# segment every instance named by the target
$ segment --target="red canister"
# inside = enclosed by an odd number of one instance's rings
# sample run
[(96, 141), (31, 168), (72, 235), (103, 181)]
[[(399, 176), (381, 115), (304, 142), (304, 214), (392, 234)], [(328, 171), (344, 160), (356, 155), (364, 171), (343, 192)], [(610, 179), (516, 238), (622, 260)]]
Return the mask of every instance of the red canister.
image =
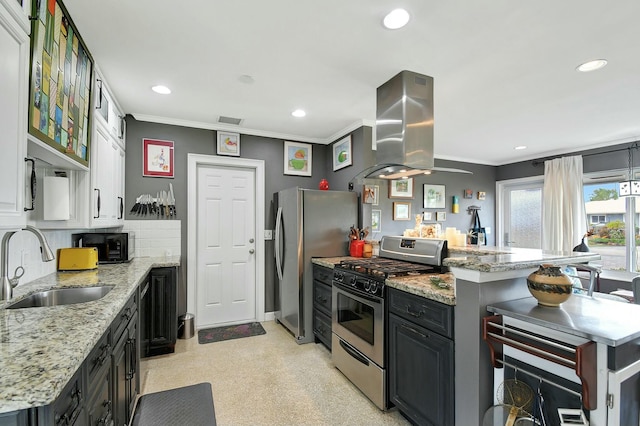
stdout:
[(364, 241), (362, 240), (351, 240), (350, 247), (350, 255), (353, 257), (362, 257), (363, 255)]

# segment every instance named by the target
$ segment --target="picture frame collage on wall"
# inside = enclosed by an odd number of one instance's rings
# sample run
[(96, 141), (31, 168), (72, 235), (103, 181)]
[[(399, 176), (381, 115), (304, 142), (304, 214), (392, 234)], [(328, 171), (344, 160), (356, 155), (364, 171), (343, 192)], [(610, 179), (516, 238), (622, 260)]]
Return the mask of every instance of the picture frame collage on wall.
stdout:
[[(423, 209), (446, 209), (446, 189), (445, 185), (435, 184), (423, 184)], [(442, 222), (446, 221), (446, 211), (437, 211), (435, 212), (423, 212), (423, 221), (433, 221)]]
[[(400, 179), (390, 180), (388, 185), (388, 199), (414, 199), (414, 193), (413, 178), (406, 178), (404, 179)], [(394, 201), (393, 203), (392, 220), (410, 220), (411, 216), (411, 202), (407, 201)]]

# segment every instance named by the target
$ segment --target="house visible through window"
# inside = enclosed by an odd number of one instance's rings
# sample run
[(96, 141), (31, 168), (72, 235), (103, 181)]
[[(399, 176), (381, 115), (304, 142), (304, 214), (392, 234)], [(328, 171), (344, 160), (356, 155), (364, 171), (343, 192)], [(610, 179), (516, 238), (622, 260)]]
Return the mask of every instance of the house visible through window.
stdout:
[(606, 216), (604, 215), (591, 215), (590, 218), (590, 223), (593, 224), (602, 224), (606, 223)]

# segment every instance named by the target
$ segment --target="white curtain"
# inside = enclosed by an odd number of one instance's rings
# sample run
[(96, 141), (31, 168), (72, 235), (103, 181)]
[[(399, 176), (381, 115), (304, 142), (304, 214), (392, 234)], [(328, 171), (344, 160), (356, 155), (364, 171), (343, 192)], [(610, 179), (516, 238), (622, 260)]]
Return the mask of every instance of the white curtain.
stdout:
[(571, 156), (545, 161), (543, 196), (542, 246), (543, 250), (562, 251), (570, 251), (581, 242), (582, 238), (587, 231), (587, 226), (582, 183), (583, 175), (583, 165), (582, 156)]

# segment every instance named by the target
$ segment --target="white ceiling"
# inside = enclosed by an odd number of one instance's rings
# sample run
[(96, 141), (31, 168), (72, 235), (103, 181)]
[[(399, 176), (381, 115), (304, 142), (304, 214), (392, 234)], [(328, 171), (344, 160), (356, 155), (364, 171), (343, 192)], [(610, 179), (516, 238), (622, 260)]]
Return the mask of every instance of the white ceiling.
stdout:
[[(374, 125), (376, 88), (404, 69), (435, 77), (435, 157), (493, 165), (636, 140), (640, 134), (640, 1), (636, 0), (483, 0), (327, 0), (319, 1), (283, 0), (189, 1), (147, 0), (63, 0), (75, 24), (124, 111), (141, 119), (216, 129), (218, 116), (243, 118), (237, 132), (317, 143), (329, 143), (362, 124)], [(405, 7), (413, 17), (405, 28), (393, 31), (382, 28), (382, 16), (396, 7)], [(590, 59), (608, 59), (608, 66), (592, 73), (577, 73), (576, 66)], [(150, 91), (151, 85), (167, 84), (174, 92), (166, 97)], [(289, 114), (298, 107), (307, 110), (307, 117), (298, 120)], [(240, 81), (244, 74), (254, 78), (252, 85)], [(528, 150), (514, 151), (516, 145), (527, 145)]]

